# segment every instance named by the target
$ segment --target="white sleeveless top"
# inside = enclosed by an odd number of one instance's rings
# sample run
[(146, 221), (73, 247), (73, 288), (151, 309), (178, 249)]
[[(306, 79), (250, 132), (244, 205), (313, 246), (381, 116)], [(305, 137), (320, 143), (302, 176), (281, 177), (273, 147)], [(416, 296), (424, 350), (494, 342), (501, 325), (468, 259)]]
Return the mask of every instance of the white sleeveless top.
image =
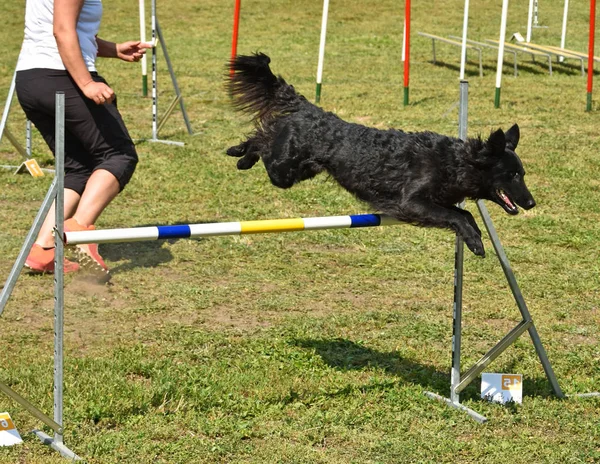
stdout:
[[(64, 70), (65, 66), (61, 60), (53, 33), (53, 20), (54, 0), (26, 0), (26, 6), (24, 39), (16, 70), (18, 71), (39, 68)], [(84, 60), (89, 71), (96, 71), (95, 62), (97, 51), (96, 35), (99, 29), (102, 12), (102, 0), (85, 0), (77, 22), (77, 32), (80, 46)]]

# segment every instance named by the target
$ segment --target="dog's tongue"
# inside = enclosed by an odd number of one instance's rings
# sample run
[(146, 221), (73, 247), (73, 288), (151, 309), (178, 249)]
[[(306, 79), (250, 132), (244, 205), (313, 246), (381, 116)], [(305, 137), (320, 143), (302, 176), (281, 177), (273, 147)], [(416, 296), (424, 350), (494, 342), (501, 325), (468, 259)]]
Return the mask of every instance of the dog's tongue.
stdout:
[(516, 207), (505, 193), (501, 190), (498, 191), (500, 197), (511, 210), (517, 209), (516, 208)]

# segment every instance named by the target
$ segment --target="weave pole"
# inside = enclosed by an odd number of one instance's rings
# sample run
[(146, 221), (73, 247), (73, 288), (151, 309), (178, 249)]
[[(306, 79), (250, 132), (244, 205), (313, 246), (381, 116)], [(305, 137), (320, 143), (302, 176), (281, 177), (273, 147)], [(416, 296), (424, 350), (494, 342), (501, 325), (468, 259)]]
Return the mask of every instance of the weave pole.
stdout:
[[(140, 39), (142, 43), (146, 42), (145, 10), (145, 0), (139, 0), (139, 11), (140, 33)], [(147, 58), (145, 53), (141, 58), (142, 80), (142, 96), (146, 97), (148, 93), (147, 68)]]
[(319, 103), (320, 101), (324, 58), (327, 27), (328, 18), (329, 0), (324, 0), (323, 7), (321, 30), (319, 50), (318, 63), (317, 73), (316, 92), (315, 102)]
[(592, 91), (593, 83), (594, 61), (594, 53), (595, 31), (596, 0), (590, 0), (590, 23), (589, 35), (588, 58), (588, 67), (587, 90), (587, 98), (586, 111), (592, 111)]
[(508, 10), (508, 0), (503, 0), (502, 7), (502, 11), (500, 32), (497, 65), (496, 84), (494, 104), (495, 108), (499, 108), (500, 106), (501, 83), (502, 77), (503, 58), (504, 50), (504, 46), (506, 34), (506, 26)]
[(410, 63), (410, 25), (411, 19), (410, 15), (411, 9), (411, 0), (405, 0), (405, 31), (403, 43), (404, 57), (404, 88), (403, 103), (406, 107), (409, 103), (409, 85)]
[(359, 228), (401, 224), (401, 222), (389, 216), (376, 214), (281, 219), (215, 223), (159, 226), (70, 232), (64, 232), (64, 241), (66, 245), (74, 245), (92, 243), (113, 243), (186, 238), (267, 233), (276, 233), (313, 230), (355, 228)]
[[(241, 0), (235, 0), (233, 25), (232, 40), (231, 58), (232, 63), (237, 54), (237, 50), (239, 29), (239, 24), (241, 4)], [(230, 74), (233, 75), (234, 73), (233, 67), (230, 68)]]

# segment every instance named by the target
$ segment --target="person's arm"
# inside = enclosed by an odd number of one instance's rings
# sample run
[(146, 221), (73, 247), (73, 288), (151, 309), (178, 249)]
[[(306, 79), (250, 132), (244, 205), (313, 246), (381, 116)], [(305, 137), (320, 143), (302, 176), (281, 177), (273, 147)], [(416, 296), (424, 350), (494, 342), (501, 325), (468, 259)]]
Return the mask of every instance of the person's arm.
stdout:
[(96, 41), (98, 46), (98, 57), (118, 58), (124, 61), (133, 62), (139, 61), (145, 53), (147, 48), (152, 48), (152, 45), (147, 43), (143, 43), (139, 41), (129, 41), (121, 43), (115, 43), (96, 37)]
[(83, 5), (84, 0), (54, 0), (53, 31), (60, 56), (66, 69), (77, 85), (87, 98), (91, 99), (97, 104), (103, 104), (107, 102), (111, 102), (114, 98), (114, 92), (110, 87), (103, 83), (93, 81), (83, 58), (76, 29), (78, 17)]

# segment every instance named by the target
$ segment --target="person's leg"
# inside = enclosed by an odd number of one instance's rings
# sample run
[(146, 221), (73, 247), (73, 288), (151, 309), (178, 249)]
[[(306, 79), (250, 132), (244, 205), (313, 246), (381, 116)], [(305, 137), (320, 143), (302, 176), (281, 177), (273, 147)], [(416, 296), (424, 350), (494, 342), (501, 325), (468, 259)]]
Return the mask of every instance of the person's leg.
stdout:
[[(53, 202), (47, 216), (46, 217), (39, 232), (35, 243), (44, 248), (51, 248), (55, 246), (53, 232), (55, 225), (55, 203)], [(76, 210), (80, 200), (80, 195), (73, 190), (66, 188), (64, 190), (64, 216), (65, 220), (72, 217)]]
[[(37, 238), (30, 251), (24, 265), (34, 272), (45, 273), (52, 273), (54, 270), (55, 248), (54, 228), (56, 223), (55, 212), (55, 203), (53, 203), (42, 225)], [(76, 209), (80, 197), (78, 193), (70, 189), (64, 189), (64, 210), (65, 218), (70, 217)], [(63, 269), (65, 273), (73, 272), (79, 270), (79, 266), (77, 263), (64, 259)]]
[(98, 169), (92, 174), (87, 183), (77, 207), (71, 216), (82, 226), (86, 228), (95, 224), (96, 221), (102, 212), (117, 195), (120, 191), (120, 186), (118, 181), (114, 175), (108, 171), (103, 169)]
[[(92, 174), (88, 180), (77, 207), (72, 217), (65, 222), (65, 231), (74, 231), (93, 230), (95, 221), (112, 200), (117, 196), (121, 189), (120, 185), (116, 177), (109, 171), (102, 169), (97, 169)], [(108, 273), (108, 268), (98, 251), (98, 244), (81, 244), (77, 246), (80, 263), (88, 268), (91, 263), (93, 269), (99, 267)]]

